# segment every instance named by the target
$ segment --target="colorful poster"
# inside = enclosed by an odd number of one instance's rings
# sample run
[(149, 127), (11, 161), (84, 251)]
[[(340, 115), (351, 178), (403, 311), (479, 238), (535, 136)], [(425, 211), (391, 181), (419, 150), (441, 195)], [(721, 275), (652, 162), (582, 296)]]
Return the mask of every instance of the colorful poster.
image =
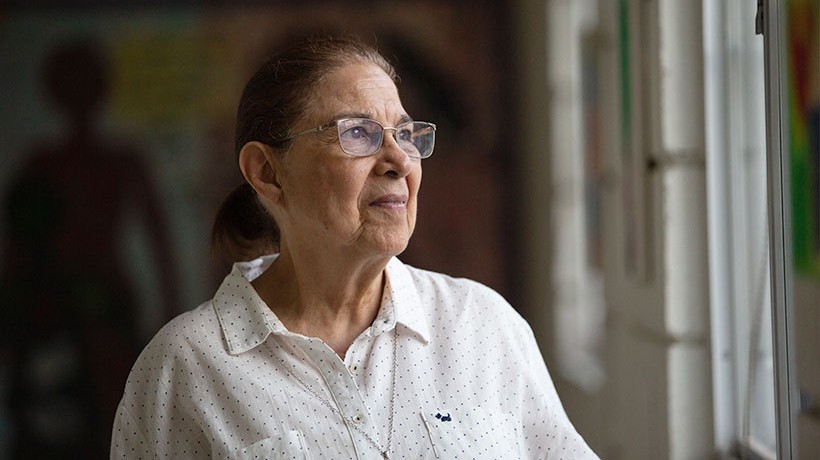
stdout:
[(794, 254), (795, 267), (798, 274), (820, 277), (820, 0), (790, 0), (787, 4), (787, 50), (790, 141)]

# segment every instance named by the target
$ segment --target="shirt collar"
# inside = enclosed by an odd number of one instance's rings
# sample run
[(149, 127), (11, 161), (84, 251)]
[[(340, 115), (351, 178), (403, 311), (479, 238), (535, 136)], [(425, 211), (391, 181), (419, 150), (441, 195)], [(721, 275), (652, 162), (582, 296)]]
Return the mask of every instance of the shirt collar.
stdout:
[(417, 287), (407, 266), (394, 256), (386, 266), (387, 282), (385, 292), (385, 296), (389, 295), (390, 302), (383, 301), (379, 316), (386, 313), (391, 302), (393, 310), (394, 320), (416, 334), (421, 341), (425, 343), (429, 342), (430, 332), (428, 318), (424, 311)]
[[(248, 351), (263, 343), (270, 334), (285, 335), (296, 335), (287, 330), (278, 318), (259, 296), (250, 283), (270, 266), (278, 255), (272, 255), (245, 262), (235, 263), (231, 272), (224, 280), (212, 301), (230, 354), (235, 355)], [(423, 311), (419, 295), (412, 277), (406, 265), (394, 257), (390, 261), (386, 268), (387, 279), (385, 292), (380, 310), (368, 333), (375, 335), (394, 328), (397, 323), (403, 325), (425, 343), (429, 341), (429, 324)]]
[(213, 304), (230, 354), (236, 355), (252, 349), (264, 342), (271, 333), (280, 332), (285, 332), (286, 328), (260, 297), (250, 283), (270, 266), (277, 257), (273, 255), (234, 264), (232, 271), (224, 280), (214, 297)]

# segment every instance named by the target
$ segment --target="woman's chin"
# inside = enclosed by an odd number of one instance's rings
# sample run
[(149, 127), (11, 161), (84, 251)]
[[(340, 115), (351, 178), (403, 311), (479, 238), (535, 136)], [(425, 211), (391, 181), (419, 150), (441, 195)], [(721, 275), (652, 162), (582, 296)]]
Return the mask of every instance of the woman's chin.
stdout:
[(382, 255), (386, 257), (391, 257), (396, 256), (405, 251), (409, 243), (409, 234), (405, 236), (391, 235), (385, 235), (383, 234), (368, 244), (371, 253)]

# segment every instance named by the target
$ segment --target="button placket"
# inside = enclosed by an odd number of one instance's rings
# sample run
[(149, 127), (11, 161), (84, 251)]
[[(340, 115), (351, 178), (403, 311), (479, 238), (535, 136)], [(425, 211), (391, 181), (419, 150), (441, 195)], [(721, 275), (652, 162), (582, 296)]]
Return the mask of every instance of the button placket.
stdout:
[[(291, 371), (292, 375), (304, 386), (306, 390), (327, 407), (340, 415), (345, 424), (350, 428), (351, 441), (356, 445), (356, 450), (367, 453), (366, 458), (374, 458), (373, 451), (384, 458), (386, 450), (383, 442), (378, 439), (377, 430), (372, 424), (369, 409), (352, 376), (348, 371), (346, 365), (332, 349), (320, 340), (308, 338), (296, 344), (305, 352), (307, 358), (311, 361), (316, 372), (315, 377), (324, 384), (324, 389), (314, 389)], [(286, 365), (283, 359), (282, 364)]]
[(359, 379), (359, 373), (361, 370), (361, 361), (359, 357), (356, 349), (358, 344), (354, 342), (348, 351), (348, 352), (344, 361), (346, 367), (349, 373), (359, 385), (362, 383)]
[(339, 411), (349, 420), (353, 421), (358, 425), (363, 424), (366, 419), (365, 415), (368, 410), (356, 384), (345, 364), (333, 350), (325, 344), (319, 344), (313, 343), (314, 346), (310, 347), (310, 355), (319, 368)]

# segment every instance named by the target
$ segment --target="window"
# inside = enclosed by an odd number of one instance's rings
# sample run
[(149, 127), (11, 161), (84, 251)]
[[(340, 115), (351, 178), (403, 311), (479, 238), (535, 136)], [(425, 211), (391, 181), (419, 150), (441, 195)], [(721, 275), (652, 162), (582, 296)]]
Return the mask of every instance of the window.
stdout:
[(734, 0), (723, 2), (704, 2), (704, 10), (707, 150), (709, 186), (710, 277), (716, 443), (724, 456), (738, 449), (765, 458), (776, 458), (776, 423), (770, 282), (767, 209), (766, 144), (763, 39), (754, 32), (756, 2)]

